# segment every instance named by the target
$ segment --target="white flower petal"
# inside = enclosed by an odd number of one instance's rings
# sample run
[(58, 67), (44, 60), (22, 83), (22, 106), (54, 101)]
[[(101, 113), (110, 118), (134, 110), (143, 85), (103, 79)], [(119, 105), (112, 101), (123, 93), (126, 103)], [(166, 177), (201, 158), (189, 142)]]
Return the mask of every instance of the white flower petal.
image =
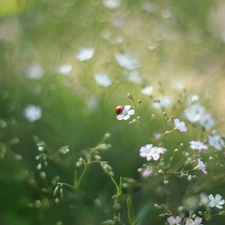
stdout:
[(121, 67), (126, 69), (129, 70), (133, 70), (139, 66), (136, 65), (138, 65), (137, 61), (132, 58), (122, 54), (116, 54), (115, 57), (118, 63)]
[(102, 2), (104, 6), (108, 7), (109, 8), (114, 8), (118, 7), (121, 3), (121, 0), (103, 0)]
[(98, 85), (102, 87), (107, 87), (111, 85), (112, 83), (111, 79), (110, 78), (107, 74), (96, 74), (94, 77), (95, 80)]
[(77, 60), (81, 61), (85, 61), (91, 59), (94, 55), (95, 49), (93, 48), (83, 48), (74, 56), (78, 59)]

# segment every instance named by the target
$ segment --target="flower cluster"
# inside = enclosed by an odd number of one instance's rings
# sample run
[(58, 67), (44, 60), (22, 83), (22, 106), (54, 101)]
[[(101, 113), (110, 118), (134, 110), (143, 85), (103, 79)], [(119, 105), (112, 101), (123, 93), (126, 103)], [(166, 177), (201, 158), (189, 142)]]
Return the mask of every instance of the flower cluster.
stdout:
[(196, 102), (195, 103), (189, 106), (184, 112), (184, 114), (187, 120), (191, 122), (191, 123), (195, 123), (199, 122), (202, 127), (206, 130), (210, 130), (214, 125), (215, 123), (210, 114), (206, 112), (205, 108), (200, 104), (201, 103)]
[(160, 154), (164, 154), (166, 150), (165, 148), (161, 147), (155, 147), (151, 144), (147, 144), (146, 146), (141, 147), (140, 152), (140, 156), (142, 157), (146, 157), (147, 161), (150, 161), (152, 159), (156, 161), (157, 160), (160, 158)]
[[(151, 143), (145, 145), (140, 148), (139, 153), (140, 157), (146, 158), (147, 162), (143, 167), (138, 169), (142, 177), (152, 179), (152, 176), (164, 176), (164, 185), (169, 183), (168, 177), (172, 174), (178, 174), (182, 177), (186, 176), (189, 182), (198, 177), (191, 174), (200, 169), (206, 178), (212, 175), (205, 169), (211, 169), (210, 164), (206, 160), (206, 155), (210, 154), (210, 150), (214, 149), (221, 151), (225, 144), (223, 138), (214, 131), (210, 133), (208, 132), (214, 125), (214, 121), (211, 116), (199, 102), (199, 97), (196, 95), (192, 96), (191, 101), (185, 110), (181, 110), (181, 115), (184, 121), (182, 121), (178, 118), (173, 119), (174, 117), (169, 115), (163, 110), (174, 105), (174, 101), (168, 96), (164, 96), (154, 100), (153, 95), (153, 86), (147, 85), (141, 89), (141, 93), (151, 98), (152, 100), (152, 107), (160, 109), (165, 119), (166, 126), (164, 132), (158, 131), (154, 132), (152, 137), (150, 137)], [(190, 134), (185, 139), (189, 144), (189, 148), (183, 148), (184, 144), (180, 142), (180, 149), (176, 147), (173, 151), (173, 156), (170, 149), (163, 140), (163, 137), (177, 131), (184, 133), (188, 131), (188, 123), (186, 127), (186, 122), (189, 122), (193, 124), (192, 129), (199, 129), (198, 123), (200, 123), (202, 132), (206, 131), (198, 136), (197, 140), (190, 140)], [(170, 216), (166, 221), (171, 225), (203, 225), (202, 221), (210, 218), (209, 211), (204, 211), (205, 215), (201, 214), (197, 215), (191, 213), (188, 217), (180, 216)], [(136, 104), (131, 94), (127, 94), (128, 98), (132, 100), (135, 106), (128, 105), (116, 107), (117, 119), (120, 120), (128, 120), (133, 115), (139, 113), (139, 104)], [(221, 209), (225, 201), (220, 194), (216, 194), (215, 198), (211, 193), (208, 197), (201, 194), (199, 204), (207, 208), (211, 207), (211, 208), (215, 207)], [(179, 150), (185, 157), (178, 161), (178, 165), (184, 163), (181, 171), (176, 171), (176, 167), (172, 170), (170, 167)], [(124, 59), (122, 66), (125, 67), (126, 64), (128, 70), (134, 70), (134, 61), (119, 56), (116, 60)], [(139, 114), (137, 117), (137, 119), (133, 119), (129, 124), (136, 123), (146, 132), (146, 130), (141, 122)], [(172, 212), (165, 208), (166, 214), (164, 215), (172, 215)], [(155, 115), (152, 114), (151, 119), (153, 124), (155, 120)], [(170, 162), (166, 165), (166, 164), (169, 155)], [(153, 162), (159, 160), (158, 164)], [(173, 127), (171, 130), (172, 122), (173, 120)], [(182, 103), (186, 104), (186, 100)], [(189, 150), (196, 150), (199, 152), (193, 151)], [(141, 99), (137, 102), (140, 103)], [(183, 90), (179, 88), (178, 90)], [(165, 148), (161, 146), (166, 146)]]
[[(171, 217), (167, 218), (167, 223), (168, 221), (169, 225), (180, 225), (180, 223), (182, 220), (182, 218), (178, 216), (175, 218), (173, 216), (169, 216)], [(190, 218), (187, 219), (185, 225), (202, 225), (201, 222), (202, 222), (202, 218), (198, 217), (194, 217), (196, 218), (194, 220)]]

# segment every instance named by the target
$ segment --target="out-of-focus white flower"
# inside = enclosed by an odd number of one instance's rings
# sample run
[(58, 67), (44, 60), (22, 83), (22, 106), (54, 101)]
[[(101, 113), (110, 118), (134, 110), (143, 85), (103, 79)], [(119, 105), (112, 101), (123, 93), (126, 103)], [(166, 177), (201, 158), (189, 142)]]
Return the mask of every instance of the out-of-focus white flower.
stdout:
[(198, 160), (198, 166), (197, 167), (201, 169), (203, 173), (207, 174), (206, 167), (205, 169), (205, 165), (199, 158)]
[(144, 170), (141, 174), (143, 178), (146, 178), (152, 175), (153, 173), (153, 168), (149, 166), (148, 167), (144, 169)]
[(176, 90), (183, 90), (185, 87), (181, 81), (175, 81), (171, 82), (172, 89), (173, 88)]
[(199, 101), (199, 96), (197, 95), (193, 95), (191, 99), (191, 102), (194, 103)]
[(108, 7), (109, 8), (114, 8), (118, 7), (121, 3), (121, 0), (103, 0), (102, 2), (104, 6)]
[(172, 216), (171, 215), (168, 219), (167, 217), (167, 222), (171, 225), (180, 225), (180, 221), (182, 220), (181, 217), (177, 216), (176, 218)]
[(204, 193), (200, 193), (200, 200), (201, 204), (206, 205), (210, 202), (209, 201), (208, 196)]
[(225, 143), (224, 142), (219, 135), (215, 134), (210, 135), (208, 136), (209, 144), (212, 148), (213, 147), (218, 150), (221, 150)]
[(98, 98), (96, 96), (92, 96), (88, 98), (86, 102), (86, 105), (88, 109), (88, 112), (93, 113), (97, 112), (97, 111), (99, 108), (100, 103)]
[(26, 77), (30, 79), (36, 79), (36, 80), (41, 78), (43, 76), (44, 72), (43, 67), (39, 64), (35, 64), (31, 65), (28, 67), (27, 68), (25, 71)]
[(205, 110), (203, 106), (201, 104), (197, 104), (198, 103), (191, 105), (191, 106), (184, 110), (184, 114), (187, 120), (191, 122), (191, 123), (195, 123), (199, 121)]
[(94, 78), (97, 84), (102, 87), (107, 87), (111, 85), (112, 83), (111, 79), (110, 78), (107, 74), (97, 74), (93, 76), (95, 77)]
[(216, 194), (215, 198), (211, 193), (208, 197), (210, 201), (209, 204), (211, 208), (216, 207), (220, 209), (222, 209), (222, 208), (221, 204), (222, 206), (225, 202), (221, 195), (217, 194)]
[(42, 111), (41, 107), (33, 105), (27, 105), (27, 106), (24, 110), (24, 115), (29, 122), (35, 122), (35, 121), (40, 119), (42, 116)]
[(130, 108), (132, 107), (129, 105), (125, 105), (121, 113), (119, 115), (118, 114), (116, 118), (119, 120), (126, 120), (130, 118), (130, 116), (134, 114), (135, 112), (135, 110)]
[(90, 59), (94, 56), (95, 50), (96, 49), (89, 47), (91, 48), (83, 48), (74, 56), (78, 59), (77, 60), (81, 61), (85, 61)]
[(204, 126), (205, 130), (209, 130), (213, 127), (215, 123), (213, 119), (210, 114), (206, 113), (205, 113), (201, 115), (200, 120), (201, 121), (199, 121), (203, 128)]
[(140, 72), (141, 71), (135, 70), (131, 70), (133, 71), (129, 71), (126, 75), (126, 80), (132, 83), (137, 84), (141, 84), (142, 82), (142, 76)]
[(169, 107), (173, 105), (173, 103), (170, 97), (168, 96), (163, 96), (165, 97), (161, 97), (158, 99), (159, 100), (152, 103), (153, 108), (164, 108)]
[(204, 129), (206, 130), (210, 130), (215, 123), (210, 114), (206, 112), (204, 107), (199, 103), (197, 102), (198, 100), (198, 96), (195, 97), (193, 96), (195, 103), (186, 109), (184, 110), (184, 114), (187, 120), (188, 120), (192, 123), (194, 123), (199, 122)]
[(187, 130), (187, 129), (184, 122), (183, 121), (179, 121), (179, 119), (174, 119), (175, 128), (181, 132), (186, 132)]
[(68, 63), (66, 64), (61, 65), (57, 68), (57, 72), (61, 74), (66, 76), (70, 74), (68, 73), (70, 73), (72, 69), (72, 65)]
[(138, 63), (134, 58), (121, 54), (116, 54), (115, 57), (119, 65), (123, 68), (124, 68), (128, 70), (133, 70), (137, 68), (138, 67)]
[(186, 224), (184, 225), (204, 225), (200, 223), (202, 222), (202, 218), (198, 217), (197, 217), (193, 220), (194, 219), (189, 219), (189, 217), (186, 221)]
[(191, 149), (195, 150), (199, 150), (199, 153), (201, 150), (205, 150), (209, 148), (201, 142), (199, 141), (191, 141), (190, 143), (189, 141), (190, 147)]
[(151, 86), (145, 86), (145, 87), (141, 89), (141, 93), (148, 96), (151, 96), (153, 91), (153, 87)]

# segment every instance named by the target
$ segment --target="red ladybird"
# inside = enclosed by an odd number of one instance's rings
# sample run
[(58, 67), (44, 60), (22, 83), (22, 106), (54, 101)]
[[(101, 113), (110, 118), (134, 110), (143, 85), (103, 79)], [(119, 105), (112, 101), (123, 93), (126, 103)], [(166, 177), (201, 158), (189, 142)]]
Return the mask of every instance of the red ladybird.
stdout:
[(121, 114), (124, 108), (124, 106), (117, 106), (115, 110), (116, 114)]

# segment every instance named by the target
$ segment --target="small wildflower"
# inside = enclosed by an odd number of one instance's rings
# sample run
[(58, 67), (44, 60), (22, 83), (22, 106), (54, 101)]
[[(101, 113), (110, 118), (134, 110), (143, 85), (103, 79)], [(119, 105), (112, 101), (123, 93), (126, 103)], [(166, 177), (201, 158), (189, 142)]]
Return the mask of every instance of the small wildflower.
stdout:
[(169, 107), (173, 105), (173, 103), (170, 97), (168, 96), (163, 96), (165, 97), (161, 97), (157, 100), (160, 100), (158, 101), (153, 102), (152, 106), (154, 107), (152, 108), (164, 108)]
[(24, 110), (24, 115), (29, 122), (35, 122), (35, 121), (40, 119), (42, 116), (42, 111), (41, 107), (33, 105), (28, 105)]
[(177, 216), (175, 219), (173, 216), (169, 216), (171, 217), (167, 218), (167, 222), (171, 225), (180, 225), (181, 217)]
[(78, 61), (85, 61), (90, 59), (94, 56), (95, 50), (94, 48), (83, 48), (74, 56), (76, 57)]
[(102, 87), (107, 87), (111, 85), (112, 83), (111, 79), (110, 78), (107, 74), (96, 74), (94, 77), (95, 80), (98, 85)]
[(181, 132), (186, 132), (187, 130), (187, 129), (184, 122), (182, 120), (180, 123), (179, 119), (174, 119), (175, 128)]
[(209, 136), (208, 135), (209, 144), (212, 148), (213, 147), (218, 150), (221, 150), (225, 143), (224, 142), (219, 135), (213, 134)]
[(146, 178), (152, 175), (153, 173), (153, 168), (149, 166), (143, 170), (141, 174), (143, 178)]
[(129, 70), (133, 70), (137, 68), (138, 66), (138, 64), (136, 60), (131, 57), (121, 54), (116, 54), (115, 57), (118, 63), (121, 67), (126, 69)]
[(207, 174), (207, 172), (205, 168), (205, 164), (199, 159), (198, 160), (198, 166), (197, 167), (201, 169), (203, 173)]
[(213, 127), (215, 123), (210, 114), (207, 113), (203, 113), (205, 114), (202, 114), (199, 121), (201, 125), (205, 130), (209, 130)]
[(184, 225), (204, 225), (200, 223), (202, 222), (202, 218), (198, 217), (197, 216), (194, 220), (190, 219), (188, 219), (186, 220), (186, 224)]
[(103, 0), (102, 2), (104, 6), (106, 6), (108, 8), (114, 8), (118, 7), (121, 3), (121, 0)]
[(191, 102), (194, 103), (199, 101), (199, 96), (197, 95), (193, 95), (191, 99)]
[(133, 71), (128, 71), (126, 74), (126, 80), (129, 82), (136, 84), (141, 84), (142, 82), (142, 75), (140, 71), (138, 70), (131, 70)]
[(200, 193), (200, 203), (204, 205), (207, 205), (209, 202), (208, 196), (204, 193)]
[(44, 72), (44, 71), (43, 67), (39, 64), (35, 64), (37, 63), (33, 64), (28, 67), (27, 68), (25, 71), (26, 77), (29, 79), (34, 79), (38, 80), (39, 79), (43, 76)]
[(185, 108), (184, 115), (189, 122), (194, 123), (198, 122), (203, 114), (204, 114), (205, 109), (204, 108), (201, 104), (196, 103), (196, 104), (191, 105), (191, 106), (186, 109)]
[(215, 198), (211, 193), (208, 197), (210, 201), (209, 204), (211, 208), (216, 207), (220, 209), (222, 209), (222, 208), (221, 204), (222, 206), (225, 202), (221, 195), (217, 194), (216, 194)]
[(190, 147), (191, 149), (195, 150), (199, 150), (199, 152), (202, 150), (206, 150), (208, 147), (201, 142), (199, 141), (191, 141), (190, 143), (189, 141)]
[(57, 68), (57, 72), (62, 75), (66, 75), (65, 76), (69, 75), (72, 69), (72, 65), (68, 63), (66, 64), (61, 65)]
[(160, 154), (164, 154), (166, 150), (165, 148), (159, 147), (155, 147), (151, 144), (147, 144), (146, 146), (142, 146), (140, 150), (140, 156), (142, 157), (146, 157), (147, 161), (150, 161), (151, 159), (155, 160), (155, 161), (159, 159), (160, 155)]
[(170, 84), (172, 88), (175, 88), (173, 89), (180, 91), (178, 90), (183, 90), (185, 87), (182, 81), (172, 81)]
[(132, 110), (130, 105), (125, 105), (122, 111), (117, 117), (118, 120), (128, 120), (132, 114), (133, 115), (135, 112), (135, 111), (133, 108)]
[(141, 93), (145, 95), (150, 96), (152, 95), (153, 87), (151, 86), (145, 86), (145, 87), (141, 89)]

